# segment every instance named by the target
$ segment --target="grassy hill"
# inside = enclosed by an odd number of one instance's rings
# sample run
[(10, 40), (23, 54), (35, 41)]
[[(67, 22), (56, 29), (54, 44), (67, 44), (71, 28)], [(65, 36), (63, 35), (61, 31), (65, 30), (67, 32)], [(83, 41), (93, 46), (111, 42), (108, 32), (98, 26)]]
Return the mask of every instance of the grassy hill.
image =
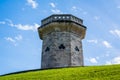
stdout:
[(0, 76), (0, 80), (120, 80), (120, 65), (111, 65), (109, 66), (95, 66), (83, 67), (79, 67), (65, 68), (53, 69), (45, 70), (31, 71), (19, 73), (12, 74), (4, 76)]

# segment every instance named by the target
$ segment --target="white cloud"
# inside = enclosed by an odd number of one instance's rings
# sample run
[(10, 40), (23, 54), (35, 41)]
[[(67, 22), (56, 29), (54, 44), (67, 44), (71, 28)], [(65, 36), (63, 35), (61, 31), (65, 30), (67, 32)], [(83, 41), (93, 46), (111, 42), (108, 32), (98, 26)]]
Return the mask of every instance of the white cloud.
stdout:
[(58, 9), (51, 9), (51, 12), (56, 14), (61, 13), (63, 13)]
[(116, 29), (114, 30), (110, 30), (109, 32), (114, 35), (120, 38), (120, 30)]
[(73, 11), (77, 14), (82, 13), (83, 15), (87, 15), (88, 13), (89, 12), (85, 11), (81, 8), (76, 6), (72, 6), (71, 9)]
[(91, 58), (88, 60), (92, 63), (98, 63), (96, 59), (97, 58)]
[(99, 40), (94, 39), (92, 40), (87, 40), (87, 42), (92, 43), (96, 43), (97, 45), (98, 41)]
[(86, 15), (88, 13), (82, 9), (82, 8), (74, 6), (72, 6), (71, 10), (78, 14), (79, 14), (79, 12), (83, 14), (84, 15)]
[(34, 25), (24, 24), (26, 25), (20, 24), (14, 24), (11, 20), (7, 19), (6, 20), (8, 21), (8, 25), (12, 27), (15, 27), (20, 30), (28, 30), (37, 31), (37, 29), (40, 25), (36, 23), (32, 24)]
[(35, 0), (27, 0), (28, 4), (31, 6), (33, 7), (31, 8), (35, 8), (33, 9), (37, 8), (38, 4)]
[(14, 25), (12, 21), (13, 20), (7, 19), (6, 20), (8, 25), (12, 27), (14, 27)]
[(27, 25), (17, 24), (13, 26), (20, 30), (31, 30), (36, 31), (39, 26), (39, 25), (35, 23), (34, 25), (30, 25), (26, 24)]
[(62, 13), (61, 10), (57, 9), (55, 3), (51, 2), (52, 3), (49, 3), (52, 8), (51, 11), (53, 14), (61, 14)]
[(7, 22), (3, 21), (0, 21), (0, 24), (5, 24)]
[(76, 6), (73, 6), (72, 9), (73, 11), (77, 11), (78, 10)]
[(51, 2), (50, 5), (51, 7), (55, 8), (56, 7), (54, 3)]
[(107, 41), (103, 41), (102, 44), (107, 48), (112, 48), (111, 44)]
[(14, 38), (17, 40), (22, 40), (22, 36), (20, 35), (19, 35)]
[(14, 38), (8, 37), (4, 38), (8, 41), (9, 41), (13, 43), (17, 42), (13, 39)]
[(85, 59), (91, 63), (95, 64), (99, 62), (97, 60), (100, 58), (98, 57), (94, 57), (96, 58), (91, 57), (93, 58), (89, 57), (91, 58), (87, 58)]
[(113, 59), (113, 64), (120, 64), (120, 56), (116, 57)]
[(78, 8), (75, 6), (73, 6), (72, 9), (75, 10)]
[(106, 65), (115, 64), (120, 64), (120, 56), (116, 56), (118, 57), (115, 57), (111, 60), (110, 61), (106, 61)]
[(17, 42), (22, 40), (23, 39), (22, 35), (18, 35), (14, 37), (5, 37), (5, 41), (6, 40), (12, 43), (16, 46), (17, 46)]

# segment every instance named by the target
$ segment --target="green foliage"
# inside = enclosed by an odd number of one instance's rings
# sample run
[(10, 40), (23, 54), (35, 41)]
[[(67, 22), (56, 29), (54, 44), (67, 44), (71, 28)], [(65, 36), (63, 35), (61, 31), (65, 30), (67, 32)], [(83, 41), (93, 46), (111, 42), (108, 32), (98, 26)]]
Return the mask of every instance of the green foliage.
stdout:
[(14, 74), (3, 76), (0, 77), (0, 80), (120, 80), (120, 65), (112, 65), (108, 66), (94, 66), (84, 67), (80, 67), (64, 68), (54, 69), (44, 70), (34, 71), (26, 72), (22, 73)]

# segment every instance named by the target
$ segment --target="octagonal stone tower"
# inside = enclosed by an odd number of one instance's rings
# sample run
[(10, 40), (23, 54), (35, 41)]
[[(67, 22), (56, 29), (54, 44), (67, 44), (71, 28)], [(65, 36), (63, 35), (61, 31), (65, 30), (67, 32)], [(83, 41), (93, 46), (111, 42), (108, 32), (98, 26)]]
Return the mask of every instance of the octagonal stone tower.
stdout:
[(41, 21), (42, 24), (41, 25), (38, 29), (39, 34), (40, 38), (41, 39), (43, 40), (42, 51), (42, 58), (41, 67), (42, 69), (49, 68), (65, 67), (76, 66), (84, 66), (83, 57), (82, 41), (80, 40), (84, 39), (86, 31), (86, 27), (83, 24), (83, 20), (81, 20), (81, 19), (69, 14), (55, 14), (46, 18)]

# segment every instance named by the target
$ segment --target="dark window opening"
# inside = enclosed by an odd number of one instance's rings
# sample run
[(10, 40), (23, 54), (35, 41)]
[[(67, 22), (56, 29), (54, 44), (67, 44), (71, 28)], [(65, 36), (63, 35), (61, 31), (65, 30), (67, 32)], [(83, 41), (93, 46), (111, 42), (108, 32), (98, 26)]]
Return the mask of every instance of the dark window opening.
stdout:
[(75, 50), (79, 52), (79, 49), (76, 45)]
[(65, 49), (65, 47), (62, 43), (59, 47), (59, 49)]
[(49, 51), (50, 49), (48, 46), (45, 50), (45, 52)]

